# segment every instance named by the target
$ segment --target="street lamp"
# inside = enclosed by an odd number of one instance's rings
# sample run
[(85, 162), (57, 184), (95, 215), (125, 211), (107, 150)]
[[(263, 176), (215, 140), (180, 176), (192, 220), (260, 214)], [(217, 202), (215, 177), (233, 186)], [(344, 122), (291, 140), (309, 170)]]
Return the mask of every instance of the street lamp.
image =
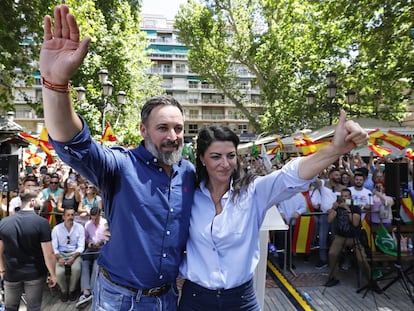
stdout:
[(352, 90), (350, 90), (345, 93), (346, 99), (346, 101), (349, 106), (349, 113), (352, 117), (352, 105), (355, 103), (356, 99), (356, 92)]
[[(113, 109), (108, 99), (112, 95), (114, 84), (108, 80), (109, 72), (105, 69), (101, 69), (98, 73), (99, 80), (102, 87), (102, 103), (98, 107), (101, 111), (102, 118), (101, 122), (102, 130), (103, 135), (105, 128), (105, 117), (107, 112)], [(83, 109), (87, 108), (88, 104), (86, 101), (86, 91), (84, 87), (81, 86), (76, 88), (77, 96), (79, 102), (80, 102)], [(117, 102), (119, 106), (124, 105), (126, 100), (126, 91), (119, 91), (117, 95)]]

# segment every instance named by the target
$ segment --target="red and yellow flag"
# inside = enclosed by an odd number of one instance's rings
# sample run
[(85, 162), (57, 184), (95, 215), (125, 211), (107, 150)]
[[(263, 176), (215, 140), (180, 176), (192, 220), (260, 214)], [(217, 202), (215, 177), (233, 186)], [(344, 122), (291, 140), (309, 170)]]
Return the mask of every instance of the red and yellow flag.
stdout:
[(378, 129), (377, 129), (368, 133), (369, 137), (369, 144), (378, 145), (378, 141), (383, 139), (385, 135)]
[[(312, 242), (314, 232), (315, 220), (314, 216), (305, 216), (301, 215), (296, 221), (296, 222), (293, 234), (292, 245), (292, 253), (310, 253)], [(304, 196), (307, 204), (307, 212), (314, 212), (312, 202), (308, 191), (302, 192)]]
[(47, 164), (51, 164), (54, 162), (53, 157), (51, 151), (53, 148), (51, 144), (49, 143), (48, 138), (48, 133), (46, 128), (44, 127), (41, 132), (39, 138), (34, 137), (29, 134), (24, 132), (20, 132), (18, 135), (30, 143), (35, 145), (39, 147), (46, 153), (47, 159)]
[(409, 194), (407, 198), (401, 198), (401, 205), (400, 212), (400, 216), (404, 223), (409, 224), (413, 224), (414, 222), (414, 208), (412, 200), (410, 196)]
[(371, 223), (370, 223), (368, 214), (365, 214), (365, 215), (361, 223), (362, 226), (366, 233), (368, 241), (368, 244), (372, 251), (376, 251), (375, 242), (374, 236), (371, 233)]
[(114, 133), (112, 127), (111, 127), (109, 122), (105, 124), (107, 125), (106, 126), (101, 139), (100, 141), (110, 141), (112, 142), (117, 141), (117, 138)]
[(392, 151), (392, 150), (388, 148), (372, 144), (371, 144), (368, 146), (371, 151), (375, 154), (380, 157), (383, 157), (388, 155), (393, 152)]
[(298, 138), (296, 137), (294, 138), (294, 142), (296, 147), (301, 148), (302, 153), (304, 156), (309, 155), (314, 153), (323, 147), (331, 143), (329, 142), (324, 142), (326, 141), (320, 142), (314, 142), (311, 138), (304, 134), (302, 134), (302, 138)]
[(401, 134), (397, 132), (390, 130), (388, 130), (388, 131), (383, 139), (383, 140), (397, 148), (401, 150), (403, 149), (410, 143), (411, 139), (409, 136)]

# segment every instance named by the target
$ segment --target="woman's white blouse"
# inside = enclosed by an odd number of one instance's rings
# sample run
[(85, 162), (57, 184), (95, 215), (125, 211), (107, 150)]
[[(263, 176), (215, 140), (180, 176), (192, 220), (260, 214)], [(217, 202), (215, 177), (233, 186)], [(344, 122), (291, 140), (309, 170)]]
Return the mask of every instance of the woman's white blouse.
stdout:
[(300, 158), (288, 162), (282, 169), (265, 176), (257, 177), (246, 190), (242, 192), (233, 200), (231, 199), (233, 188), (223, 195), (221, 202), (223, 209), (220, 215), (216, 215), (215, 207), (211, 198), (209, 190), (203, 184), (196, 190), (191, 214), (189, 238), (186, 246), (187, 253), (180, 267), (181, 278), (187, 279), (209, 289), (226, 289), (236, 287), (246, 282), (252, 278), (259, 259), (259, 234), (260, 228), (266, 214), (267, 209), (299, 192), (307, 190), (312, 180), (304, 180), (298, 177), (298, 166)]

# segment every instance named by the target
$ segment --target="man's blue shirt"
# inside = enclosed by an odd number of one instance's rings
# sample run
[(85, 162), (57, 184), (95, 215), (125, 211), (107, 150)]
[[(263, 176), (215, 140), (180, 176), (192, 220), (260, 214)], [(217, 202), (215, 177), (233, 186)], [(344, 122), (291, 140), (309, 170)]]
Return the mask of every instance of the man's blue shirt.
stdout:
[(60, 143), (49, 139), (61, 159), (87, 179), (99, 187), (102, 193), (105, 215), (108, 221), (112, 237), (102, 250), (97, 263), (108, 271), (113, 281), (136, 288), (150, 288), (164, 284), (175, 283), (186, 242), (188, 235), (189, 222), (195, 184), (195, 171), (193, 165), (185, 159), (172, 167), (171, 177), (158, 165), (158, 160), (144, 148), (143, 142), (137, 149), (129, 150), (122, 147), (104, 148), (90, 137), (89, 129), (83, 120), (83, 130), (68, 143)]

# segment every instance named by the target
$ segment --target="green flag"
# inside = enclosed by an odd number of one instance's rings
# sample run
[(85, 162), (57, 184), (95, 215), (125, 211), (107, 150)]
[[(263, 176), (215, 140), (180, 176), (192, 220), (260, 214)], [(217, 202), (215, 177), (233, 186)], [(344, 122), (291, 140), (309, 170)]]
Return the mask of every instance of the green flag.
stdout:
[(377, 233), (375, 241), (376, 246), (384, 253), (393, 256), (397, 256), (397, 245), (391, 235), (383, 225), (380, 225), (377, 230)]
[(258, 158), (259, 152), (256, 144), (254, 143), (256, 142), (253, 142), (252, 151), (252, 157), (254, 158)]

